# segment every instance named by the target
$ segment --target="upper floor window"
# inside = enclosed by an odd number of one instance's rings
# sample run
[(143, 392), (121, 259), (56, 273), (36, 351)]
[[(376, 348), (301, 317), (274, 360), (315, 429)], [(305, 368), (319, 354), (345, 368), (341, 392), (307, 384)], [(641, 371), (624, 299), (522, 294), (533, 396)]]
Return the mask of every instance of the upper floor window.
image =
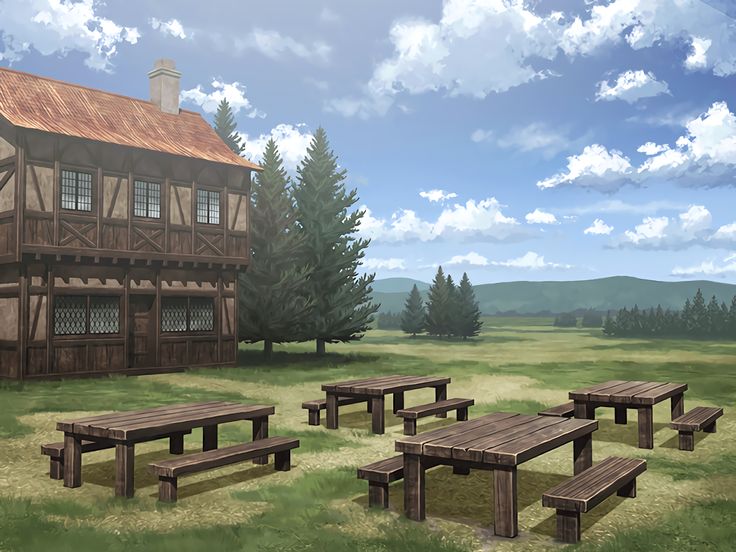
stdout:
[(134, 180), (134, 215), (138, 217), (156, 218), (160, 218), (161, 210), (161, 188), (159, 183)]
[(61, 195), (61, 207), (65, 209), (81, 211), (92, 211), (92, 174), (90, 173), (68, 170), (62, 170)]
[(213, 191), (198, 189), (197, 192), (197, 222), (207, 224), (219, 224), (220, 220), (220, 193), (217, 191)]

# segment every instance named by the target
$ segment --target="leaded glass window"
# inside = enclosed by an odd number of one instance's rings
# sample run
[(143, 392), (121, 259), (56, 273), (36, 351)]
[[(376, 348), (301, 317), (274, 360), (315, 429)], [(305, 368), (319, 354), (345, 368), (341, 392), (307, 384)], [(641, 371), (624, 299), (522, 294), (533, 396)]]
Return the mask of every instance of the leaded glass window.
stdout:
[(214, 302), (212, 298), (192, 298), (190, 302), (190, 331), (212, 331), (214, 328)]
[(120, 319), (120, 302), (118, 297), (92, 297), (90, 300), (90, 334), (114, 334), (119, 333)]
[(160, 183), (134, 180), (134, 215), (139, 217), (160, 218), (161, 208), (161, 192)]
[(86, 297), (78, 296), (58, 296), (55, 298), (54, 311), (54, 333), (57, 335), (77, 335), (86, 333)]
[(213, 191), (198, 189), (197, 192), (197, 223), (214, 224), (219, 224), (220, 220), (220, 193), (217, 191)]
[(162, 298), (161, 311), (161, 328), (163, 332), (183, 332), (187, 331), (187, 298)]
[(63, 209), (82, 211), (92, 211), (92, 173), (67, 170), (62, 170), (61, 195), (61, 205)]

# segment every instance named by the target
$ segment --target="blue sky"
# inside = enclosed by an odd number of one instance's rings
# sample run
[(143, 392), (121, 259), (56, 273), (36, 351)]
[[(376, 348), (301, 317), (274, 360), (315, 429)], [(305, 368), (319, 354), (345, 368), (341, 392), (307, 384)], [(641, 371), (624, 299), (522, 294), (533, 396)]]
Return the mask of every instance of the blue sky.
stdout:
[(237, 109), (237, 123), (254, 160), (268, 137), (275, 136), (291, 169), (298, 163), (313, 131), (322, 124), (367, 213), (360, 233), (372, 239), (365, 265), (381, 277), (404, 276), (430, 280), (439, 263), (455, 276), (467, 270), (473, 282), (585, 279), (623, 274), (665, 280), (704, 278), (736, 282), (736, 20), (736, 3), (731, 0), (472, 0), (204, 2), (0, 0), (0, 65), (141, 98), (148, 98), (147, 72), (157, 57), (172, 57), (182, 73), (182, 107), (198, 110), (210, 121), (216, 100), (226, 96)]

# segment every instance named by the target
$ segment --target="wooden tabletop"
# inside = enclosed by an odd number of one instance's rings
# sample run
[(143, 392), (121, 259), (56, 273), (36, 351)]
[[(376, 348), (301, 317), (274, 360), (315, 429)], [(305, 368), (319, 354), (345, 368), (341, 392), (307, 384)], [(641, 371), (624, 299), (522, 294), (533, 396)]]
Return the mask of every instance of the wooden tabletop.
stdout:
[(597, 421), (589, 420), (498, 412), (464, 422), (459, 422), (438, 430), (427, 432), (416, 436), (400, 438), (396, 442), (396, 451), (438, 458), (454, 459), (488, 464), (517, 465), (594, 431), (599, 427)]
[(445, 377), (421, 376), (391, 375), (393, 376), (385, 376), (339, 382), (322, 385), (322, 390), (328, 392), (344, 393), (349, 394), (382, 395), (402, 392), (427, 387), (443, 385), (447, 385), (451, 382), (451, 378)]
[(112, 413), (57, 423), (58, 430), (77, 435), (122, 440), (132, 440), (161, 435), (167, 435), (173, 432), (189, 430), (193, 428), (272, 415), (275, 407), (264, 405), (248, 405), (230, 402), (212, 401), (203, 403), (179, 404), (134, 411)]
[(663, 382), (630, 381), (612, 380), (570, 392), (569, 398), (578, 401), (599, 402), (638, 405), (652, 405), (671, 397), (682, 393), (688, 389), (687, 384)]

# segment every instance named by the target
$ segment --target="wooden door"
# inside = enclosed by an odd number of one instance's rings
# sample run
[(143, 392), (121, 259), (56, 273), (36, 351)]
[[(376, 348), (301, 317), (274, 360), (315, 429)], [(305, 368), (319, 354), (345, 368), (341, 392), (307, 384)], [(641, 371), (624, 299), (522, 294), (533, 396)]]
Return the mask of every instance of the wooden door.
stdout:
[(151, 367), (155, 365), (155, 321), (154, 310), (155, 298), (151, 296), (130, 296), (129, 317), (130, 345), (129, 349), (130, 353), (129, 366), (133, 368)]

